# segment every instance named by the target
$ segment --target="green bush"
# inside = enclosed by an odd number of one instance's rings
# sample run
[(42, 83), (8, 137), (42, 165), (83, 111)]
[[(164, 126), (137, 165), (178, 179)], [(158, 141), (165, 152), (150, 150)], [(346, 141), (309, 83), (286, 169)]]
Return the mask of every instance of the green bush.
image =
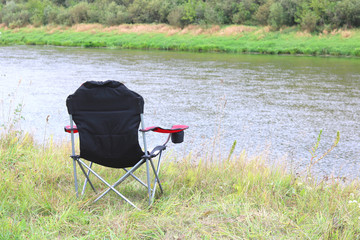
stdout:
[(183, 21), (184, 14), (184, 10), (181, 6), (177, 6), (179, 7), (174, 8), (169, 14), (167, 18), (167, 22), (168, 21), (170, 25), (178, 27), (184, 27), (185, 23), (184, 19)]
[(237, 1), (231, 0), (225, 0), (223, 1), (216, 1), (215, 5), (215, 9), (218, 14), (219, 24), (232, 24), (232, 21), (233, 15), (236, 11), (237, 5)]
[(283, 20), (284, 22), (282, 23), (288, 26), (293, 26), (295, 23), (296, 25), (295, 19), (296, 13), (300, 3), (302, 2), (298, 0), (282, 0), (280, 1), (284, 11)]
[(360, 27), (360, 0), (346, 0), (338, 2), (337, 7), (336, 7), (332, 21), (337, 27), (343, 26), (352, 27)]
[(65, 8), (60, 8), (60, 9), (55, 21), (56, 24), (65, 25), (66, 25), (70, 26), (72, 23), (70, 17), (69, 9)]
[(243, 23), (251, 18), (251, 12), (247, 9), (246, 8), (243, 2), (242, 2), (238, 4), (237, 10), (238, 10), (232, 17), (232, 22), (236, 24), (243, 24)]
[(168, 1), (158, 0), (151, 0), (148, 5), (148, 9), (147, 9), (149, 16), (150, 19), (154, 19), (153, 20), (152, 22), (161, 23), (167, 23), (167, 18), (172, 8), (174, 8), (175, 5), (172, 3)]
[(254, 16), (257, 11), (259, 7), (259, 5), (255, 3), (251, 0), (244, 0), (244, 1), (238, 4), (237, 5), (236, 10), (233, 14), (232, 18), (232, 22), (236, 24), (242, 24), (253, 25), (255, 22), (256, 21)]
[(45, 24), (45, 20), (44, 11), (45, 7), (50, 5), (50, 2), (37, 0), (29, 0), (26, 4), (26, 8), (29, 12), (30, 16), (30, 21), (32, 25), (39, 26)]
[(90, 9), (88, 13), (89, 15), (89, 20), (87, 21), (94, 23), (100, 23), (106, 25), (115, 25), (127, 23), (131, 23), (131, 20), (129, 12), (127, 10), (126, 6), (122, 5), (118, 5), (115, 1), (105, 0), (97, 0), (92, 4), (90, 5)]
[(122, 24), (131, 23), (131, 20), (130, 15), (126, 10), (125, 6), (124, 6), (121, 5), (116, 8), (116, 16), (114, 20), (108, 19), (108, 24), (111, 25), (115, 25)]
[(2, 12), (3, 6), (0, 2), (0, 23), (4, 22), (2, 20)]
[(104, 0), (95, 0), (91, 5), (90, 3), (90, 8), (88, 14), (89, 19), (88, 21), (92, 23), (104, 23), (104, 19), (105, 19), (104, 13), (106, 8), (110, 3), (110, 1)]
[(64, 1), (62, 0), (52, 0), (50, 1), (56, 5), (61, 6), (65, 6), (64, 3)]
[(181, 18), (189, 23), (193, 23), (195, 21), (196, 15), (196, 9), (197, 1), (195, 0), (189, 0), (183, 6), (183, 10), (184, 16)]
[(211, 4), (205, 4), (204, 13), (204, 22), (207, 24), (214, 24), (219, 25), (217, 24), (222, 24), (223, 21), (222, 18)]
[(136, 0), (131, 4), (130, 4), (128, 8), (128, 12), (133, 23), (162, 23), (167, 22), (167, 18), (171, 10), (172, 6), (170, 2), (162, 0)]
[(25, 10), (24, 6), (20, 4), (15, 3), (14, 1), (10, 1), (2, 8), (1, 13), (1, 19), (3, 23), (12, 28), (25, 26), (26, 25), (30, 23), (30, 14), (28, 10)]
[(264, 4), (260, 6), (259, 7), (256, 12), (254, 17), (258, 24), (265, 25), (267, 26), (270, 13), (270, 8), (274, 1), (270, 0)]
[(28, 11), (26, 10), (21, 10), (19, 13), (15, 14), (11, 14), (7, 15), (13, 20), (8, 24), (10, 28), (13, 28), (22, 27), (28, 24), (29, 23), (30, 15)]
[(268, 24), (276, 30), (280, 29), (284, 24), (285, 22), (285, 13), (284, 9), (280, 3), (278, 2), (274, 2), (270, 7), (270, 11), (269, 15)]
[(148, 14), (146, 11), (147, 8), (148, 10), (148, 1), (146, 0), (136, 0), (129, 6), (128, 10), (131, 19), (133, 23), (147, 23), (149, 19)]
[(105, 17), (103, 22), (100, 22), (106, 25), (117, 25), (121, 24), (130, 23), (131, 21), (130, 15), (126, 10), (125, 6), (121, 5), (118, 5), (114, 2), (113, 2), (108, 5), (108, 10), (104, 12), (104, 15)]
[(300, 25), (302, 30), (308, 31), (309, 32), (313, 32), (315, 31), (317, 27), (317, 23), (319, 19), (319, 18), (314, 12), (310, 11), (308, 11), (301, 20)]
[[(336, 8), (334, 1), (324, 0), (310, 0), (308, 4), (309, 7), (306, 12), (310, 10), (311, 11), (318, 17), (317, 23), (318, 26), (323, 26), (329, 23), (329, 13), (333, 12), (335, 7)], [(339, 3), (341, 2), (340, 0)]]
[(55, 24), (58, 17), (60, 11), (58, 7), (56, 7), (53, 5), (49, 5), (44, 8), (44, 24)]
[(85, 23), (89, 20), (89, 14), (90, 8), (88, 3), (86, 2), (80, 2), (80, 3), (70, 8), (69, 13), (70, 17), (70, 21), (72, 24)]

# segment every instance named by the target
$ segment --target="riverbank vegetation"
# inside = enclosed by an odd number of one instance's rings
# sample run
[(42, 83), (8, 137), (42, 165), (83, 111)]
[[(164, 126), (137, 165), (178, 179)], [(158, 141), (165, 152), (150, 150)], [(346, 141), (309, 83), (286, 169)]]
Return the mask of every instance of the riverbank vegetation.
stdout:
[(342, 1), (332, 0), (282, 0), (278, 1), (270, 0), (228, 0), (224, 1), (208, 0), (92, 0), (15, 0), (9, 1), (0, 0), (0, 22), (11, 28), (25, 26), (30, 24), (36, 26), (52, 24), (69, 26), (81, 23), (97, 23), (110, 26), (124, 24), (155, 23), (169, 24), (173, 26), (182, 27), (192, 24), (205, 25), (269, 25), (273, 29), (277, 30), (285, 26), (298, 26), (303, 30), (311, 32), (324, 30), (329, 31), (340, 28), (353, 28), (360, 27), (360, 0), (346, 0)]
[[(135, 210), (112, 193), (93, 205), (92, 200), (96, 197), (92, 191), (87, 191), (84, 197), (76, 199), (73, 187), (72, 162), (69, 157), (70, 147), (68, 143), (57, 144), (50, 142), (40, 146), (33, 141), (30, 135), (9, 129), (0, 137), (0, 209), (0, 239), (75, 239), (211, 239), (217, 238), (232, 239), (358, 239), (360, 235), (360, 194), (358, 181), (343, 183), (331, 178), (324, 182), (309, 175), (299, 176), (293, 175), (280, 166), (272, 167), (267, 162), (265, 156), (247, 156), (245, 152), (237, 156), (231, 156), (223, 161), (219, 160), (205, 162), (190, 155), (182, 159), (172, 159), (170, 155), (166, 155), (161, 174), (164, 190), (151, 207), (147, 208), (146, 189), (137, 188), (132, 180), (119, 187), (119, 191), (129, 196), (142, 210)], [(116, 180), (109, 170), (99, 169), (111, 182)], [(99, 189), (105, 188), (100, 181), (94, 181), (95, 187)]]
[(268, 27), (253, 27), (238, 25), (220, 27), (216, 26), (205, 28), (193, 25), (183, 28), (174, 27), (163, 24), (153, 25), (133, 24), (108, 27), (98, 24), (79, 24), (71, 27), (59, 26), (30, 27), (11, 29), (4, 26), (0, 29), (0, 45), (18, 44), (93, 47), (123, 48), (132, 49), (177, 50), (183, 51), (208, 52), (247, 53), (324, 55), (343, 56), (360, 56), (360, 30), (334, 30), (330, 32), (324, 31), (320, 34), (310, 34), (306, 32), (298, 31), (296, 27), (287, 28), (279, 31), (270, 31)]

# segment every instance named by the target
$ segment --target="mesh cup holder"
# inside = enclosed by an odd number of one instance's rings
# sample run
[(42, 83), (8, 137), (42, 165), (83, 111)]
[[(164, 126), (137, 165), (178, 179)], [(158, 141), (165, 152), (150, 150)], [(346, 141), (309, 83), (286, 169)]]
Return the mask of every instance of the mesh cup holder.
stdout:
[(184, 131), (179, 131), (181, 132), (171, 133), (171, 141), (176, 144), (177, 143), (182, 143), (184, 139)]

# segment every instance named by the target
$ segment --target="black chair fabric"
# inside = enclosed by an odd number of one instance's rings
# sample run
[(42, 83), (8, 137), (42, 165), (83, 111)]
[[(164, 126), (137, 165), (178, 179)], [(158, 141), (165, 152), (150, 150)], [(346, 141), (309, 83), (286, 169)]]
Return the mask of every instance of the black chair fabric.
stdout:
[(86, 82), (76, 90), (74, 94), (68, 96), (66, 103), (69, 114), (72, 114), (73, 119), (78, 129), (80, 141), (80, 157), (90, 161), (107, 167), (120, 168), (131, 167), (141, 160), (144, 153), (139, 145), (138, 136), (139, 125), (141, 120), (139, 115), (143, 113), (144, 101), (140, 95), (128, 89), (124, 84), (111, 80), (103, 82), (91, 81)]

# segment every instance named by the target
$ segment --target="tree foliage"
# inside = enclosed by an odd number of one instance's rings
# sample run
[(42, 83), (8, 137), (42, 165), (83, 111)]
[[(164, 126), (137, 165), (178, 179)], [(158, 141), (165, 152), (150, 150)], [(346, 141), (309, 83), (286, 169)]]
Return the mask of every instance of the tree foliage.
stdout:
[(50, 24), (56, 24), (69, 25), (81, 23), (99, 23), (107, 25), (115, 25), (127, 23), (165, 23), (182, 27), (191, 24), (226, 24), (269, 25), (274, 29), (279, 29), (285, 26), (297, 25), (302, 29), (310, 32), (341, 27), (349, 28), (360, 27), (360, 0), (345, 0), (341, 1), (335, 0), (224, 0), (220, 1), (214, 0), (9, 0), (0, 0), (0, 22), (9, 27), (18, 27), (31, 24), (36, 26)]

